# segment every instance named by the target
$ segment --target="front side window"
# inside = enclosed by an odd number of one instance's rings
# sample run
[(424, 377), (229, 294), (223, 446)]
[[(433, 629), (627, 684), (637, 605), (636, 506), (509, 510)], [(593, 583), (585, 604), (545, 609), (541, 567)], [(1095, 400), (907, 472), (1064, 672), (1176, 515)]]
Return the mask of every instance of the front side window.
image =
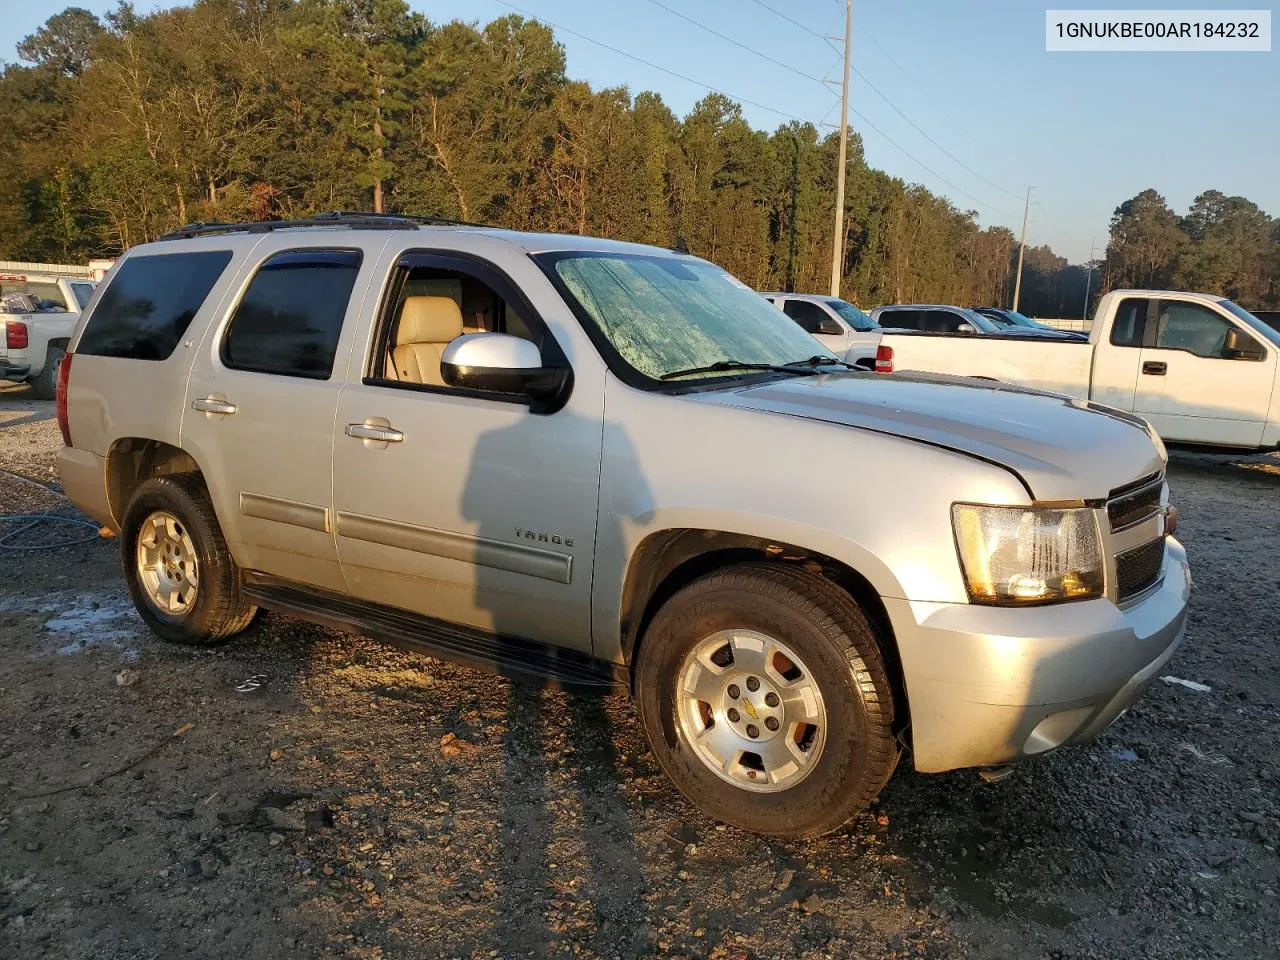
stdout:
[(339, 250), (307, 250), (277, 254), (266, 261), (255, 274), (234, 313), (221, 346), (222, 363), (231, 369), (324, 380), (331, 375), (339, 336), (361, 261), (360, 252)]
[(1225, 348), (1227, 334), (1233, 327), (1226, 319), (1205, 307), (1195, 303), (1175, 301), (1161, 301), (1156, 333), (1155, 348), (1183, 350), (1204, 358), (1226, 358), (1228, 354)]
[(810, 334), (826, 334), (839, 332), (833, 320), (817, 305), (807, 301), (790, 299), (785, 302), (784, 312), (794, 320), (801, 329)]
[(541, 338), (534, 334), (521, 310), (478, 276), (452, 268), (420, 265), (402, 267), (395, 294), (384, 319), (383, 334), (379, 339), (378, 353), (370, 364), (369, 377), (383, 385), (399, 384), (446, 388), (440, 367), (444, 350), (458, 337), (478, 333), (504, 333), (533, 341), (541, 346)]
[(1256, 315), (1230, 300), (1220, 300), (1217, 304), (1244, 322), (1248, 327), (1276, 345), (1280, 347), (1280, 314), (1272, 313), (1265, 315), (1267, 319)]
[(977, 331), (984, 331), (992, 332), (997, 329), (991, 321), (984, 319), (981, 323), (977, 321), (978, 314), (972, 317), (945, 310), (930, 310), (925, 312), (925, 321), (923, 329), (933, 332), (946, 333), (958, 333), (961, 325), (967, 323)]
[[(653, 381), (680, 371), (727, 361), (752, 364), (784, 364), (805, 360), (822, 352), (814, 340), (768, 301), (717, 266), (697, 259), (646, 255), (577, 253), (543, 254), (537, 259), (547, 267), (619, 359), (634, 371)], [(725, 376), (724, 372), (708, 371), (705, 376)]]
[(127, 258), (108, 284), (86, 324), (76, 349), (77, 353), (110, 357), (162, 361), (170, 356), (232, 257), (231, 251), (199, 251), (182, 253), (139, 256)]

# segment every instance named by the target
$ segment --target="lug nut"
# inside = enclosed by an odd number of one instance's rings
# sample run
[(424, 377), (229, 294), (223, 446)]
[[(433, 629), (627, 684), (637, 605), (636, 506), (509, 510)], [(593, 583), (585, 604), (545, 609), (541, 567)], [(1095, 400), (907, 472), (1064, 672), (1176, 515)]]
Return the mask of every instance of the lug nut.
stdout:
[(759, 690), (760, 682), (755, 676), (749, 676), (746, 681), (747, 689), (753, 692)]
[(765, 725), (768, 730), (775, 733), (779, 728), (779, 724), (777, 719), (769, 716), (765, 721)]
[(735, 723), (740, 720), (740, 714), (736, 709), (730, 708), (727, 712), (727, 716), (730, 721)]
[(728, 696), (732, 699), (738, 699), (741, 694), (740, 688), (735, 684), (731, 684), (727, 689)]
[(748, 724), (746, 728), (747, 737), (755, 738), (760, 735), (759, 729), (753, 724)]
[(769, 707), (776, 708), (779, 704), (779, 699), (776, 693), (770, 692), (765, 696), (765, 702)]

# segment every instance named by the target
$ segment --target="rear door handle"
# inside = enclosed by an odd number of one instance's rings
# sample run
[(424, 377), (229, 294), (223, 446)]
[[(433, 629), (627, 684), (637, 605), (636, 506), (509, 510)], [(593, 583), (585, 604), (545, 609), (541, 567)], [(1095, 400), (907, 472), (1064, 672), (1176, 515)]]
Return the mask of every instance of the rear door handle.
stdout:
[(1147, 361), (1142, 364), (1142, 373), (1146, 375), (1164, 376), (1167, 371), (1167, 363), (1159, 361)]
[(236, 413), (238, 406), (226, 400), (214, 397), (206, 397), (193, 400), (192, 409), (209, 414), (230, 415)]
[(404, 441), (404, 433), (392, 427), (366, 423), (349, 423), (346, 428), (346, 434), (350, 437), (363, 440), (393, 443), (398, 443)]

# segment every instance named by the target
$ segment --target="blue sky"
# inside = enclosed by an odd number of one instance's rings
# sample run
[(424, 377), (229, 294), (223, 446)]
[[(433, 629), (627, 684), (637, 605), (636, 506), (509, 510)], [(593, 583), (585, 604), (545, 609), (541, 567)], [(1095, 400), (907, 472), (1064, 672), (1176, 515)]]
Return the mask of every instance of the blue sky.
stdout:
[[(920, 129), (914, 127), (855, 75), (850, 105), (883, 133), (852, 116), (872, 165), (949, 196), (962, 209), (977, 209), (981, 223), (1020, 227), (1022, 191), (1034, 184), (1029, 243), (1045, 243), (1077, 263), (1088, 256), (1092, 238), (1102, 251), (1114, 206), (1147, 187), (1155, 187), (1182, 213), (1200, 191), (1211, 188), (1249, 197), (1274, 216), (1280, 216), (1280, 53), (1047, 53), (1044, 49), (1045, 5), (1018, 0), (984, 0), (976, 5), (948, 0), (854, 0), (853, 65)], [(839, 52), (820, 39), (749, 0), (513, 0), (515, 5), (548, 21), (763, 106), (743, 105), (751, 123), (771, 130), (786, 119), (765, 107), (816, 122), (838, 119), (838, 92), (810, 78), (839, 79)], [(685, 113), (707, 90), (558, 30), (567, 51), (569, 74), (594, 85), (657, 90), (677, 113)], [(0, 24), (0, 58), (13, 60), (15, 43), (67, 4), (58, 0), (5, 0)], [(817, 34), (837, 34), (844, 28), (842, 0), (765, 0)], [(483, 22), (514, 11), (499, 0), (409, 0), (434, 22), (458, 18)], [(664, 5), (794, 69), (769, 62), (687, 23)], [(99, 13), (115, 5), (101, 0), (76, 0)], [(1198, 8), (1239, 8), (1200, 0)], [(140, 12), (162, 5), (138, 0)]]

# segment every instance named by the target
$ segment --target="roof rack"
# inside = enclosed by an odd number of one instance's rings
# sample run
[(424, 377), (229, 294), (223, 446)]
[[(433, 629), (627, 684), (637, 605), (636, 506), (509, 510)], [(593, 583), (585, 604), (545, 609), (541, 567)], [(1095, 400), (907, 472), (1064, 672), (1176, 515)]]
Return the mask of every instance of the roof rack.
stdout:
[(423, 226), (455, 226), (484, 227), (489, 225), (464, 221), (446, 217), (340, 211), (332, 211), (301, 219), (256, 221), (250, 222), (199, 222), (186, 225), (159, 237), (161, 241), (234, 233), (265, 233), (283, 229), (331, 227), (344, 227), (352, 229), (385, 230), (416, 229)]

